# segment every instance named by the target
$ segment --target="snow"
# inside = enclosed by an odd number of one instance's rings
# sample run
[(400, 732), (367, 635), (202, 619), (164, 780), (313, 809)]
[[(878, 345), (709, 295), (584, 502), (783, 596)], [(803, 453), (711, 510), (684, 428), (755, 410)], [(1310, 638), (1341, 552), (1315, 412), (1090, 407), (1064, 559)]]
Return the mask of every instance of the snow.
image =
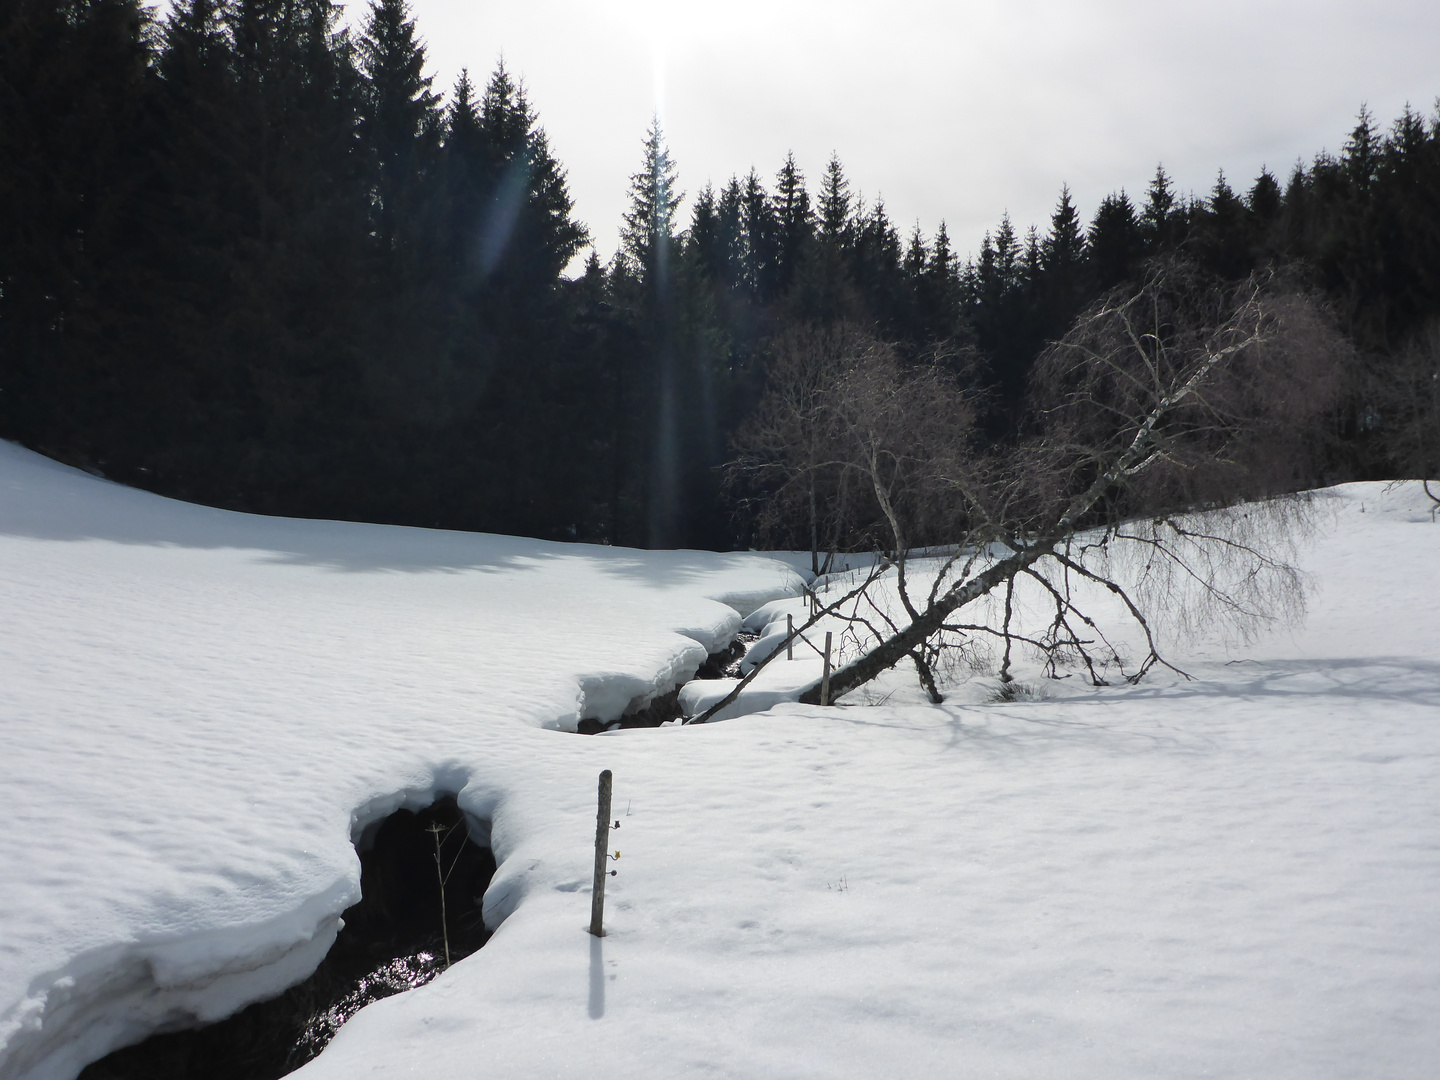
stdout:
[[(765, 602), (800, 591), (796, 570), (763, 556), (635, 552), (373, 526), (255, 518), (185, 505), (115, 486), (0, 444), (0, 838), (0, 1077), (71, 1078), (85, 1062), (158, 1026), (217, 1016), (296, 977), (319, 959), (359, 885), (353, 838), (389, 811), (451, 792), (493, 844), (500, 867), (484, 901), (492, 941), (428, 986), (363, 1009), (300, 1078), (570, 1076), (583, 1072), (630, 1077), (1430, 1077), (1440, 1049), (1440, 604), (1436, 603), (1440, 530), (1417, 486), (1349, 485), (1324, 493), (1323, 529), (1302, 556), (1315, 585), (1308, 621), (1241, 645), (1202, 641), (1180, 658), (1194, 682), (1164, 672), (1136, 687), (1093, 690), (1021, 674), (1036, 699), (993, 703), (994, 678), (973, 677), (939, 707), (923, 704), (907, 672), (835, 709), (785, 704), (721, 723), (575, 736), (560, 730), (666, 691)], [(619, 875), (607, 887), (607, 937), (587, 935), (596, 773), (614, 770)], [(769, 665), (774, 701), (819, 671), (814, 655)], [(805, 602), (779, 600), (751, 619), (770, 628)]]
[(333, 940), (340, 912), (358, 897), (358, 862), (350, 842), (370, 819), (472, 785), (467, 808), (487, 820), (509, 786), (508, 772), (584, 757), (589, 741), (538, 728), (573, 728), (581, 718), (612, 719), (690, 676), (709, 651), (726, 644), (751, 606), (803, 586), (796, 572), (767, 558), (683, 552), (657, 554), (408, 529), (256, 518), (178, 503), (109, 484), (0, 443), (0, 608), (7, 631), (0, 643), (0, 792), (0, 1076), (70, 1077), (88, 1060), (155, 1027), (193, 1017), (212, 1020), (309, 973)]

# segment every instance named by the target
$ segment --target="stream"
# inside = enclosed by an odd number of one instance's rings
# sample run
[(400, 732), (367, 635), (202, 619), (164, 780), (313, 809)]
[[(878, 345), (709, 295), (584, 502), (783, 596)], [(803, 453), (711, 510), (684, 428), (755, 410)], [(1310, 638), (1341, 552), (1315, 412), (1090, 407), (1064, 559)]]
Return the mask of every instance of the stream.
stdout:
[[(470, 839), (464, 814), (451, 796), (445, 796), (417, 813), (403, 809), (366, 831), (359, 847), (361, 901), (344, 913), (344, 928), (314, 974), (277, 997), (251, 1005), (216, 1023), (157, 1034), (86, 1066), (78, 1080), (277, 1080), (312, 1060), (363, 1005), (425, 985), (450, 964), (473, 953), (490, 939), (480, 908), (495, 871), (495, 854)], [(657, 727), (681, 717), (680, 687), (609, 723), (591, 719), (579, 721), (578, 732), (591, 735), (620, 727)], [(757, 636), (743, 631), (725, 650), (709, 655), (695, 678), (737, 677), (746, 646)], [(436, 876), (436, 839), (445, 871), (443, 924), (441, 917), (441, 884)]]
[[(362, 900), (344, 912), (344, 926), (323, 962), (309, 978), (270, 1000), (256, 1003), (226, 1019), (206, 1026), (156, 1035), (92, 1063), (80, 1075), (81, 1080), (277, 1080), (316, 1056), (350, 1017), (366, 1004), (425, 984), (445, 970), (447, 940), (451, 963), (476, 951), (489, 939), (481, 915), (482, 897), (497, 867), (492, 852), (469, 839), (464, 816), (453, 797), (445, 796), (418, 813), (401, 809), (383, 821), (360, 850)], [(437, 835), (448, 879), (444, 887), (446, 917), (443, 926), (435, 858)]]
[[(492, 851), (471, 841), (464, 816), (453, 796), (445, 796), (418, 812), (402, 809), (367, 830), (360, 846), (362, 900), (343, 913), (344, 926), (318, 969), (307, 979), (269, 1000), (255, 1003), (224, 1020), (203, 1026), (158, 1034), (90, 1064), (78, 1080), (278, 1080), (318, 1055), (351, 1016), (370, 1003), (426, 984), (452, 963), (480, 949), (489, 938), (482, 917), (483, 896), (497, 868)], [(576, 730), (587, 735), (618, 728), (655, 727), (680, 718), (679, 688), (616, 720), (583, 719)], [(708, 657), (694, 677), (704, 679), (738, 677), (739, 664), (755, 634), (742, 631), (729, 647)], [(440, 885), (436, 871), (436, 839), (445, 871), (443, 924)]]

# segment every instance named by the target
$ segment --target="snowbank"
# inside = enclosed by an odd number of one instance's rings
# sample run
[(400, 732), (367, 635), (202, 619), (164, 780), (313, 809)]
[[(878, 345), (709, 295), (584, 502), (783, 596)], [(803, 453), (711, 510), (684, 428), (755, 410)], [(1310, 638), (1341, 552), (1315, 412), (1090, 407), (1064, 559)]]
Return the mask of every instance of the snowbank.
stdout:
[(183, 504), (99, 480), (0, 443), (0, 687), (0, 1076), (69, 1077), (92, 1058), (160, 1027), (218, 1018), (309, 973), (333, 940), (339, 913), (358, 896), (358, 863), (351, 844), (365, 825), (404, 803), (424, 806), (439, 792), (459, 793), (472, 817), (502, 821), (515, 767), (570, 770), (580, 789), (592, 787), (589, 741), (537, 729), (573, 729), (582, 718), (612, 719), (683, 682), (759, 602), (803, 588), (801, 575), (765, 557), (688, 552), (657, 553), (344, 523), (260, 518)]

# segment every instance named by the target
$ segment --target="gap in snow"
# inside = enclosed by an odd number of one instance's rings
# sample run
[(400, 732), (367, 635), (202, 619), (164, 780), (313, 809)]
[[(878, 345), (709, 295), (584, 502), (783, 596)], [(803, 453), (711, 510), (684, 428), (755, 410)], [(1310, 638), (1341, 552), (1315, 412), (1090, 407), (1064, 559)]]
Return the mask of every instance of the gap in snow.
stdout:
[(483, 896), (497, 868), (492, 851), (471, 839), (466, 818), (453, 796), (445, 795), (417, 813), (403, 808), (368, 826), (356, 846), (361, 860), (361, 901), (344, 912), (344, 926), (328, 954), (311, 977), (270, 1000), (251, 1005), (227, 1019), (203, 1027), (154, 1036), (93, 1063), (81, 1073), (82, 1080), (277, 1080), (316, 1056), (353, 1014), (366, 1004), (427, 983), (446, 969), (433, 829), (439, 829), (443, 867), (448, 874), (444, 895), (451, 963), (476, 951), (490, 938), (481, 915)]
[(657, 727), (680, 718), (682, 714), (679, 703), (680, 687), (654, 699), (641, 707), (626, 711), (619, 719), (608, 722), (595, 718), (587, 718), (577, 722), (576, 733), (592, 736), (607, 731), (632, 728)]
[[(656, 727), (678, 720), (684, 715), (680, 701), (684, 683), (667, 693), (650, 699), (639, 698), (632, 702), (619, 719), (607, 722), (593, 717), (580, 720), (576, 728), (577, 733), (591, 735), (622, 729)], [(725, 648), (708, 655), (692, 678), (700, 680), (715, 680), (725, 678), (738, 678), (741, 663), (749, 646), (760, 635), (741, 629)]]
[(727, 649), (711, 654), (697, 672), (695, 678), (702, 680), (716, 680), (724, 678), (739, 678), (741, 665), (750, 645), (760, 637), (759, 633), (742, 628)]

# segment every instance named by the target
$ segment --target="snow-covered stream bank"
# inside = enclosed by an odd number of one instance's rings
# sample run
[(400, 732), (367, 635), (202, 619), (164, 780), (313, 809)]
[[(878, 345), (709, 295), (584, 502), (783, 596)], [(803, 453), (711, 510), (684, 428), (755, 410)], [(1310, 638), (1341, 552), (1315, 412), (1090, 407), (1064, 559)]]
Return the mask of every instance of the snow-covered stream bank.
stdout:
[[(359, 845), (362, 901), (344, 912), (344, 926), (318, 969), (302, 982), (217, 1023), (154, 1036), (102, 1058), (80, 1074), (84, 1080), (274, 1080), (295, 1070), (322, 1050), (346, 1020), (366, 1004), (426, 984), (455, 961), (473, 953), (488, 940), (480, 903), (496, 868), (492, 852), (472, 841), (471, 832), (487, 832), (482, 823), (469, 823), (452, 798), (416, 812), (403, 809), (367, 830)], [(440, 903), (442, 876), (445, 905)]]
[(673, 687), (733, 637), (744, 612), (804, 585), (793, 569), (767, 558), (688, 552), (648, 553), (433, 531), (253, 517), (182, 504), (101, 481), (0, 443), (0, 688), (0, 792), (0, 1077), (73, 1077), (85, 1063), (160, 1026), (218, 1018), (304, 977), (334, 941), (340, 913), (358, 899), (359, 867), (353, 844), (373, 821), (453, 792), (474, 820), (493, 822), (493, 846), (511, 884), (487, 901), (487, 920), (499, 924), (532, 879), (515, 859), (538, 842), (528, 824), (592, 800), (598, 748), (541, 729), (574, 729), (582, 718), (612, 719)]
[[(402, 529), (257, 519), (177, 504), (101, 482), (6, 446), (0, 453), (0, 990), (0, 1077), (72, 1078), (85, 1062), (171, 1018), (212, 1017), (316, 964), (359, 883), (354, 839), (393, 810), (451, 792), (471, 820), (488, 823), (498, 870), (483, 900), (491, 941), (428, 985), (361, 1010), (299, 1078), (565, 1076), (596, 1069), (636, 1078), (866, 1077), (1431, 1077), (1440, 1050), (1440, 744), (1440, 531), (1417, 493), (1356, 484), (1330, 493), (1331, 521), (1304, 559), (1318, 586), (1308, 623), (1234, 651), (1206, 645), (1183, 658), (1197, 682), (1164, 676), (1129, 690), (1054, 686), (1046, 700), (987, 705), (984, 681), (938, 708), (921, 705), (907, 678), (875, 689), (871, 704), (826, 710), (792, 705), (710, 726), (629, 730), (587, 739), (556, 734), (587, 716), (614, 716), (689, 672), (761, 602), (801, 588), (794, 570), (761, 557), (615, 551)], [(613, 769), (621, 872), (607, 895), (607, 938), (586, 934), (596, 773)], [(799, 659), (778, 672), (802, 680)]]

